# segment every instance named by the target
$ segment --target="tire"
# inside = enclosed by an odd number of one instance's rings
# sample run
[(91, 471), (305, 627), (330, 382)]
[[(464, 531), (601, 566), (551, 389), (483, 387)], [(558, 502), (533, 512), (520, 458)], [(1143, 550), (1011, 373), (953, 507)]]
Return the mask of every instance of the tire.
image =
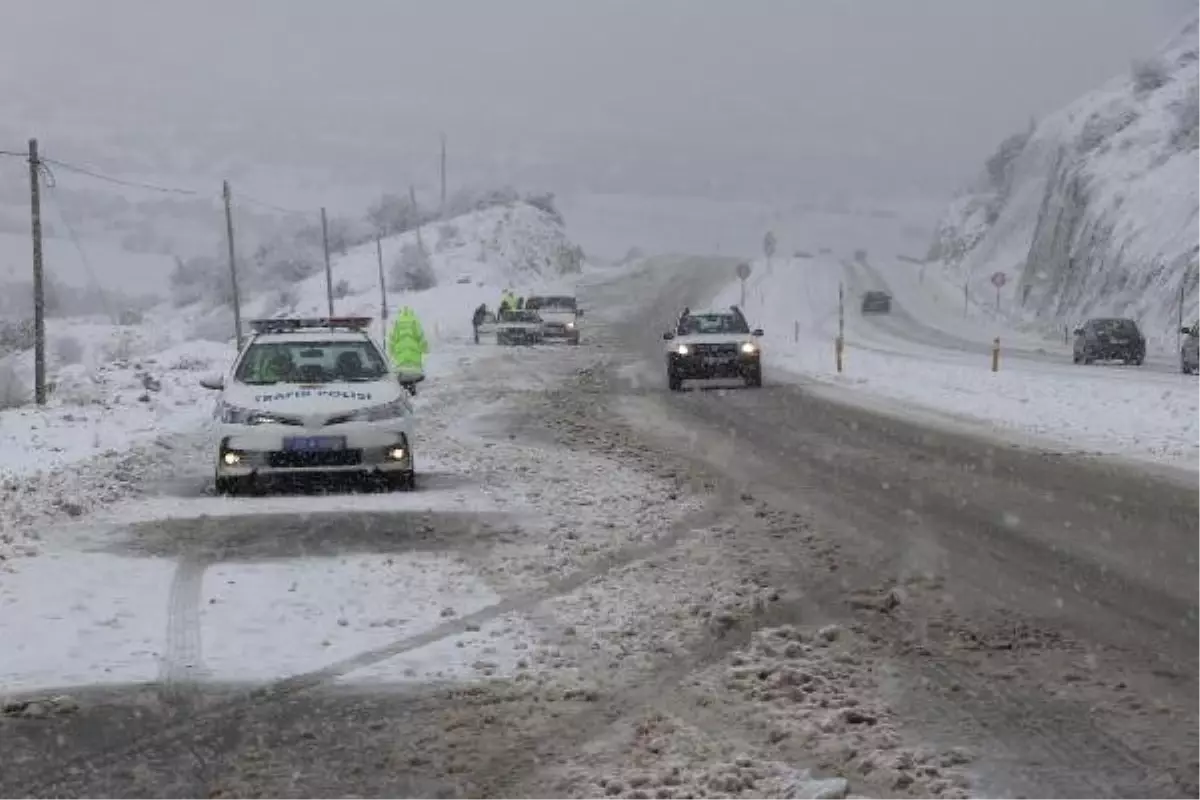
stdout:
[(228, 477), (216, 477), (214, 481), (215, 493), (219, 496), (224, 496), (233, 497), (244, 493), (246, 489), (246, 483), (245, 479)]
[(1140, 355), (1127, 362), (1135, 366), (1142, 366), (1145, 357)]
[(745, 381), (747, 387), (756, 388), (762, 388), (762, 369), (761, 366), (746, 375)]
[(389, 475), (387, 479), (388, 488), (392, 491), (412, 491), (416, 489), (416, 479), (415, 470), (402, 473)]
[(674, 371), (668, 370), (668, 382), (669, 390), (673, 392), (677, 392), (682, 390), (682, 381)]
[(1079, 354), (1077, 353), (1073, 353), (1073, 363), (1077, 365), (1081, 363), (1081, 358)]
[(1094, 363), (1094, 358), (1090, 354), (1085, 351), (1082, 357), (1082, 363), (1085, 365), (1090, 365)]

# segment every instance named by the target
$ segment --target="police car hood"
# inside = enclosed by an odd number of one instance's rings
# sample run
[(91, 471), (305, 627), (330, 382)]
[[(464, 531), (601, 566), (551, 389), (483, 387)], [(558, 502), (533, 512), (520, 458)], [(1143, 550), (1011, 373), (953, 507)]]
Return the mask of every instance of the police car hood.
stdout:
[(514, 320), (504, 321), (502, 320), (497, 323), (497, 327), (504, 328), (537, 329), (542, 325), (542, 322), (534, 321), (518, 321)]
[(294, 416), (337, 414), (388, 403), (400, 399), (402, 390), (395, 377), (390, 375), (377, 381), (365, 382), (337, 382), (318, 384), (279, 383), (264, 385), (251, 385), (235, 383), (224, 392), (224, 402), (234, 406), (255, 410), (269, 411)]
[(752, 335), (748, 333), (743, 334), (728, 333), (724, 334), (690, 334), (677, 336), (671, 342), (672, 347), (681, 344), (691, 345), (730, 344), (740, 344), (753, 341)]

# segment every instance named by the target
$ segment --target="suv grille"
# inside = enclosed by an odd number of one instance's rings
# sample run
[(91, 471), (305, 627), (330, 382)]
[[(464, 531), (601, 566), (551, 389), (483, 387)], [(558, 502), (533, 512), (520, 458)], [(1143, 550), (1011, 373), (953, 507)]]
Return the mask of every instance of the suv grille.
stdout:
[(342, 450), (340, 451), (277, 451), (269, 453), (268, 462), (270, 467), (275, 468), (334, 467), (357, 465), (361, 463), (362, 455), (360, 450)]
[(739, 349), (737, 344), (698, 344), (694, 346), (694, 351), (696, 355), (705, 356), (733, 356), (737, 355)]

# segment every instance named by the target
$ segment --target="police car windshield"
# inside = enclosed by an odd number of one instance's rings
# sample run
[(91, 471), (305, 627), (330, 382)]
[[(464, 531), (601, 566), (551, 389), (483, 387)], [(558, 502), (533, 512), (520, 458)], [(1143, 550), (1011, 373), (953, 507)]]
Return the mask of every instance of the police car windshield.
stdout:
[(380, 380), (387, 375), (387, 365), (377, 348), (367, 341), (352, 341), (305, 341), (257, 342), (251, 345), (240, 362), (235, 374), (235, 380), (244, 384), (259, 385), (286, 383), (321, 384)]
[(740, 334), (749, 333), (749, 328), (744, 320), (734, 314), (703, 314), (687, 316), (685, 323), (687, 334)]
[(539, 321), (539, 317), (536, 312), (525, 310), (509, 310), (501, 313), (501, 321), (508, 322), (534, 323)]

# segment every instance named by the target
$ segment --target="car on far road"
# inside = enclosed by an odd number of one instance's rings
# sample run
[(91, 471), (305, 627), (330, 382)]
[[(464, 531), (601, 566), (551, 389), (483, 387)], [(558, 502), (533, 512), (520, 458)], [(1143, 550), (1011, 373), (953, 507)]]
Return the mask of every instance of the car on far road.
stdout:
[(870, 290), (863, 294), (861, 306), (861, 313), (866, 314), (873, 314), (875, 313), (886, 314), (890, 313), (891, 307), (891, 296), (887, 292), (879, 290)]
[(1145, 358), (1146, 345), (1144, 337), (1135, 321), (1127, 318), (1095, 318), (1088, 320), (1074, 331), (1073, 361), (1077, 364), (1090, 364), (1096, 361), (1112, 361), (1119, 360), (1127, 364), (1141, 365)]
[(495, 328), (497, 345), (529, 345), (540, 344), (543, 340), (543, 321), (537, 312), (524, 309), (508, 309), (500, 312)]
[(762, 329), (751, 330), (741, 312), (735, 306), (725, 310), (690, 312), (679, 320), (676, 330), (664, 332), (663, 338), (668, 344), (666, 353), (668, 385), (671, 391), (681, 391), (684, 380), (702, 380), (720, 378), (741, 378), (747, 386), (762, 387), (761, 341)]
[(1182, 329), (1183, 338), (1180, 355), (1181, 371), (1185, 374), (1196, 374), (1200, 369), (1200, 322), (1194, 322), (1191, 326)]
[(536, 311), (542, 320), (543, 326), (543, 337), (546, 342), (561, 341), (573, 345), (578, 345), (580, 341), (579, 318), (583, 316), (582, 310), (578, 309), (576, 297), (568, 295), (532, 295), (526, 299), (523, 309)]
[(252, 332), (227, 374), (202, 378), (201, 386), (220, 393), (213, 412), (215, 482), (218, 493), (233, 494), (283, 479), (340, 477), (379, 480), (394, 488), (415, 489), (413, 446), (413, 408), (399, 378), (369, 334), (370, 318), (259, 319), (251, 322)]

